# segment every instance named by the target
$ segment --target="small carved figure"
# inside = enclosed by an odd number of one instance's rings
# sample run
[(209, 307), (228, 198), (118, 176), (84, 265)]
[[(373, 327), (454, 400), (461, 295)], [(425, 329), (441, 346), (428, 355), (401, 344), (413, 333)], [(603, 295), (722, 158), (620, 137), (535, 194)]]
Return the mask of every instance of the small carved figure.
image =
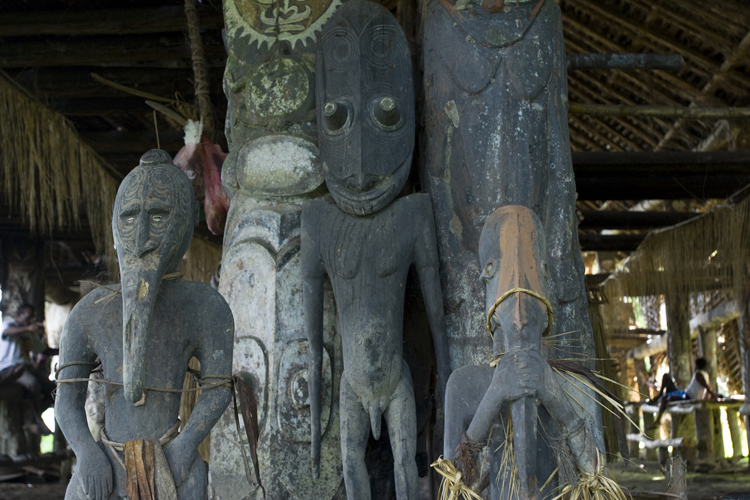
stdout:
[(396, 495), (399, 500), (417, 499), (416, 436), (416, 412), (411, 376), (403, 357), (403, 319), (405, 286), (410, 265), (416, 265), (435, 346), (440, 403), (450, 371), (445, 334), (434, 225), (428, 195), (418, 193), (395, 200), (409, 176), (414, 144), (415, 117), (410, 55), (404, 34), (392, 15), (382, 6), (363, 0), (352, 0), (339, 9), (324, 28), (317, 63), (317, 104), (319, 116), (319, 141), (326, 183), (336, 205), (320, 199), (303, 205), (301, 245), (304, 287), (303, 292), (306, 327), (310, 344), (310, 396), (312, 415), (312, 454), (314, 471), (319, 465), (321, 395), (323, 286), (326, 273), (331, 280), (338, 313), (338, 326), (342, 341), (344, 368), (340, 386), (340, 427), (342, 458), (348, 499), (371, 499), (369, 479), (364, 460), (370, 430), (376, 439), (380, 437), (381, 417), (385, 417), (394, 457)]
[[(152, 150), (141, 157), (141, 162), (121, 183), (114, 206), (113, 229), (120, 264), (121, 288), (102, 287), (92, 292), (76, 305), (67, 321), (61, 338), (59, 382), (55, 411), (59, 423), (79, 463), (67, 490), (66, 499), (84, 500), (165, 498), (200, 500), (207, 498), (207, 469), (196, 448), (203, 441), (232, 398), (227, 382), (231, 372), (233, 341), (233, 315), (223, 298), (207, 285), (175, 279), (175, 271), (189, 245), (197, 218), (197, 206), (189, 179), (174, 165), (166, 151)], [(84, 406), (88, 378), (97, 355), (101, 361), (106, 392), (105, 423), (101, 441), (95, 442), (88, 428)], [(204, 389), (182, 431), (177, 434), (178, 414), (184, 377), (192, 355), (200, 361)]]
[[(496, 367), (466, 366), (456, 370), (450, 378), (447, 389), (444, 452), (446, 457), (454, 457), (467, 485), (478, 492), (485, 488), (489, 479), (510, 476), (512, 467), (502, 463), (496, 442), (504, 443), (505, 427), (496, 425), (502, 412), (507, 423), (508, 413), (512, 419), (513, 446), (519, 487), (515, 494), (508, 487), (501, 496), (503, 480), (490, 481), (491, 500), (544, 498), (549, 491), (540, 489), (555, 468), (552, 450), (538, 435), (542, 429), (538, 428), (538, 421), (549, 437), (561, 439), (557, 446), (568, 446), (579, 470), (591, 474), (601, 465), (589, 422), (579, 415), (546, 359), (541, 354), (543, 336), (547, 334), (552, 323), (552, 307), (547, 297), (549, 290), (544, 232), (541, 222), (533, 211), (523, 206), (504, 206), (489, 216), (481, 234), (479, 245), (480, 262), (483, 269), (481, 277), (486, 289), (487, 328), (493, 336)], [(489, 476), (482, 480), (476, 457), (487, 441), (493, 427)], [(562, 476), (575, 466), (560, 468)]]

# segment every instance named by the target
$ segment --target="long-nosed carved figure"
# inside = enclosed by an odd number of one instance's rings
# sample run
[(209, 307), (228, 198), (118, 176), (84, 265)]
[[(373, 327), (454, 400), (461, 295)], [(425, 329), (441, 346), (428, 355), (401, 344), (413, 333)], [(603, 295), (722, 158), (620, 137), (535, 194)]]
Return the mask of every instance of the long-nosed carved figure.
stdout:
[[(556, 479), (541, 489), (557, 466), (561, 470), (577, 469), (590, 473), (602, 465), (592, 433), (595, 422), (583, 407), (571, 400), (569, 394), (584, 400), (586, 395), (576, 389), (560, 387), (561, 381), (542, 355), (542, 340), (549, 330), (553, 316), (550, 302), (544, 231), (538, 216), (526, 207), (509, 205), (496, 210), (487, 220), (480, 237), (479, 254), (486, 297), (487, 328), (494, 341), (495, 366), (464, 366), (453, 373), (447, 386), (444, 455), (451, 459), (455, 458), (467, 484), (478, 492), (488, 485), (481, 480), (480, 469), (469, 457), (485, 446), (489, 438), (490, 469), (488, 478), (491, 500), (544, 499), (556, 485)], [(570, 467), (558, 466), (554, 451), (567, 446), (574, 462)], [(503, 452), (511, 440), (516, 467), (503, 460)], [(512, 439), (505, 437), (509, 417), (512, 421)]]
[[(77, 468), (67, 489), (66, 500), (85, 500), (167, 498), (182, 500), (202, 500), (207, 498), (207, 469), (196, 448), (203, 441), (232, 398), (230, 388), (225, 384), (203, 391), (182, 431), (177, 433), (180, 393), (191, 356), (198, 359), (205, 384), (219, 384), (232, 374), (233, 326), (232, 314), (223, 298), (208, 285), (172, 278), (188, 247), (197, 219), (197, 207), (190, 182), (163, 150), (152, 150), (141, 157), (141, 162), (121, 183), (114, 206), (113, 229), (121, 270), (121, 288), (102, 287), (90, 293), (73, 308), (61, 337), (59, 383), (55, 408), (56, 417), (77, 458)], [(87, 377), (97, 356), (100, 360), (106, 385), (105, 424), (101, 441), (95, 442), (89, 430), (84, 409)]]
[(326, 183), (335, 204), (320, 199), (303, 205), (301, 246), (304, 281), (304, 306), (307, 332), (311, 348), (310, 396), (312, 412), (312, 451), (314, 468), (319, 462), (323, 291), (324, 276), (328, 274), (333, 288), (343, 349), (343, 373), (340, 386), (340, 425), (342, 457), (347, 498), (370, 500), (370, 483), (364, 460), (370, 431), (377, 440), (381, 431), (381, 417), (385, 417), (393, 453), (396, 495), (399, 500), (417, 500), (416, 440), (416, 410), (411, 375), (403, 357), (403, 323), (405, 287), (410, 266), (416, 266), (434, 340), (440, 397), (450, 372), (444, 327), (434, 226), (428, 195), (417, 194), (395, 199), (409, 176), (414, 144), (415, 118), (410, 55), (402, 30), (388, 10), (370, 1), (354, 0), (340, 8), (323, 29), (317, 63), (317, 105), (319, 113), (319, 141)]

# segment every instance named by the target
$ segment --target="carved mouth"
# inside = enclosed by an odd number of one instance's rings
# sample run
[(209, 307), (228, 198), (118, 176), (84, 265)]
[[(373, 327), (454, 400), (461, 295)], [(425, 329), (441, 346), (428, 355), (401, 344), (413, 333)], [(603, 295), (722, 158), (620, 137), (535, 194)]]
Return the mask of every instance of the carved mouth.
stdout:
[(348, 213), (355, 215), (367, 215), (378, 211), (383, 208), (394, 198), (397, 187), (393, 175), (380, 181), (371, 189), (364, 193), (359, 194), (351, 191), (336, 183), (330, 183), (329, 188), (339, 208)]
[(358, 193), (346, 188), (339, 182), (335, 180), (327, 180), (327, 185), (338, 207), (345, 212), (354, 215), (362, 216), (372, 214), (379, 211), (389, 204), (396, 196), (408, 177), (410, 170), (407, 165), (411, 159), (411, 152), (392, 174), (380, 180), (364, 193)]

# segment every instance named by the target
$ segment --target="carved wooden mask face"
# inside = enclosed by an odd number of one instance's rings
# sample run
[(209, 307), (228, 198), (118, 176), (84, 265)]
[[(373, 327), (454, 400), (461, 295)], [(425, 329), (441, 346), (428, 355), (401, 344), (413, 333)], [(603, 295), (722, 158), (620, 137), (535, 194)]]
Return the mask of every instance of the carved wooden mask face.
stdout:
[(316, 74), (317, 84), (318, 137), (326, 183), (339, 208), (352, 215), (367, 215), (381, 210), (396, 197), (409, 176), (414, 145), (415, 117), (411, 57), (404, 34), (393, 16), (383, 6), (364, 0), (352, 0), (337, 11), (324, 28), (318, 53)]
[(152, 150), (141, 157), (141, 164), (128, 174), (119, 188), (113, 213), (113, 231), (120, 265), (123, 307), (123, 378), (125, 397), (134, 404), (142, 404), (145, 384), (145, 347), (151, 317), (156, 297), (164, 274), (175, 271), (192, 238), (193, 229), (197, 220), (197, 204), (191, 183), (185, 174), (173, 164), (170, 156), (163, 150)]

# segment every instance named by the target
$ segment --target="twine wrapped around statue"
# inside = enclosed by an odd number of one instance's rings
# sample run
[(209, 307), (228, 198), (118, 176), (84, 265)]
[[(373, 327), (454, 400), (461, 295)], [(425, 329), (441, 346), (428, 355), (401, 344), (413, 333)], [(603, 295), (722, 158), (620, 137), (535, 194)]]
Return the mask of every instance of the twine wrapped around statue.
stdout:
[[(174, 481), (163, 448), (178, 434), (179, 420), (159, 440), (133, 440), (122, 443), (113, 442), (107, 438), (104, 428), (102, 432), (102, 442), (110, 451), (125, 471), (127, 476), (127, 494), (129, 500), (177, 500), (177, 493)], [(122, 452), (123, 459), (119, 458)]]

